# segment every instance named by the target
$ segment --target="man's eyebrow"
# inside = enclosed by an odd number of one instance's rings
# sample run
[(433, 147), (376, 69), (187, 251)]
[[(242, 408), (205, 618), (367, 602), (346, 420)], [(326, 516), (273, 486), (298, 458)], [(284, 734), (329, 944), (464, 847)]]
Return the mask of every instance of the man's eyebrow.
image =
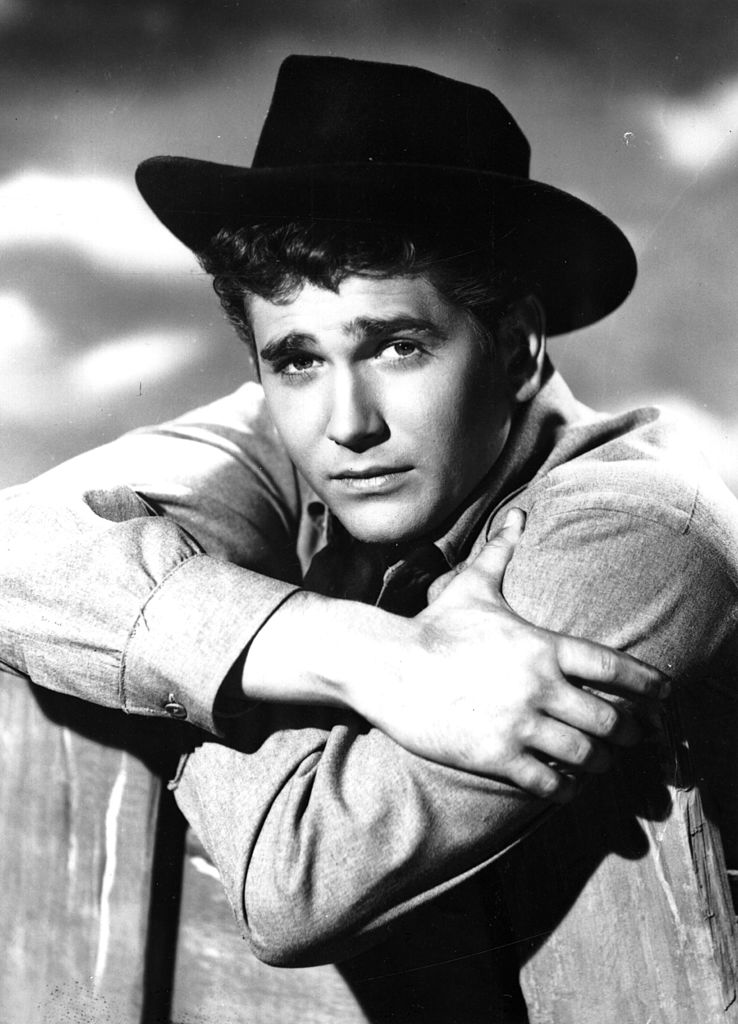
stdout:
[[(343, 332), (370, 341), (378, 341), (399, 334), (426, 334), (442, 340), (448, 336), (436, 322), (425, 318), (406, 315), (391, 317), (358, 317), (343, 325)], [(303, 354), (305, 350), (319, 346), (315, 335), (299, 331), (291, 331), (284, 335), (270, 340), (259, 351), (259, 358), (266, 363), (274, 364), (297, 354)]]
[(425, 318), (406, 315), (383, 318), (357, 317), (344, 327), (345, 333), (361, 336), (369, 340), (377, 340), (400, 333), (411, 334), (426, 334), (442, 339), (447, 337), (446, 332), (441, 329), (437, 322)]
[(317, 345), (315, 337), (307, 333), (292, 331), (287, 334), (267, 342), (259, 352), (259, 359), (269, 363), (276, 363), (293, 355), (304, 353), (305, 349)]

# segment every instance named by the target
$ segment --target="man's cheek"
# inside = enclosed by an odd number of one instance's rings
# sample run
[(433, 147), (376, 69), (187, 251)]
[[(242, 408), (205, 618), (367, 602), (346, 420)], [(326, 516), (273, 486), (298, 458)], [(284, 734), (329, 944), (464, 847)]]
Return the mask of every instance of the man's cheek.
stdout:
[(308, 417), (303, 418), (297, 413), (287, 416), (283, 414), (273, 417), (275, 429), (292, 461), (300, 468), (308, 461), (316, 446), (317, 442), (313, 435)]

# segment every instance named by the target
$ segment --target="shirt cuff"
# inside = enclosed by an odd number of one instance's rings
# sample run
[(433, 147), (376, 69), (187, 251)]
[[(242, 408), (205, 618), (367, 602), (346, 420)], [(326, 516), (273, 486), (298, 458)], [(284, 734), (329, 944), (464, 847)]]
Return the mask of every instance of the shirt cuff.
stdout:
[(131, 631), (123, 655), (120, 678), (120, 696), (123, 709), (129, 713), (164, 716), (180, 719), (216, 735), (223, 735), (223, 724), (214, 712), (216, 696), (232, 665), (268, 619), (298, 587), (257, 574), (206, 555), (194, 555), (173, 568), (150, 594)]

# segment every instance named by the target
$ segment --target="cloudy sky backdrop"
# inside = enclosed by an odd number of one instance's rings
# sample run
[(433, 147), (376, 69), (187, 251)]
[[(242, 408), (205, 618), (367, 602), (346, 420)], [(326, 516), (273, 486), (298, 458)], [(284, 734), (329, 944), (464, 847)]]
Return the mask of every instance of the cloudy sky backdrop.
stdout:
[(595, 328), (552, 342), (554, 357), (584, 401), (613, 410), (643, 401), (667, 403), (688, 418), (727, 480), (738, 490), (738, 301), (738, 9), (730, 0), (363, 0), (0, 0), (0, 470), (0, 485), (20, 481), (65, 457), (137, 425), (165, 417), (234, 387), (249, 374), (248, 363), (192, 257), (160, 227), (134, 190), (133, 172), (138, 161), (157, 153), (183, 154), (226, 162), (249, 163), (280, 61), (290, 52), (331, 54), (417, 64), (491, 88), (514, 113), (533, 145), (533, 175), (570, 190), (606, 211), (626, 229), (640, 259), (640, 275), (634, 294), (622, 309)]

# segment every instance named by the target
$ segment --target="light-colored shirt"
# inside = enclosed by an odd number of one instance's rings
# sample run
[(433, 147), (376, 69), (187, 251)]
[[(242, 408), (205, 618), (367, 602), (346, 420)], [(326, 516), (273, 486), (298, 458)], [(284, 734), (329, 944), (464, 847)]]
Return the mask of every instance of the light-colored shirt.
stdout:
[[(185, 761), (175, 783), (177, 799), (217, 866), (237, 919), (258, 955), (274, 963), (307, 963), (344, 957), (376, 939), (385, 925), (481, 870), (547, 814), (545, 805), (504, 784), (436, 765), (410, 754), (355, 716), (303, 709), (248, 706), (236, 718), (219, 715), (217, 693), (228, 671), (266, 619), (291, 595), (322, 538), (323, 511), (297, 476), (278, 440), (256, 385), (247, 385), (233, 395), (161, 427), (137, 432), (4, 494), (0, 516), (0, 658), (4, 664), (51, 688), (137, 713), (183, 716), (210, 734)], [(736, 776), (736, 623), (738, 619), (738, 511), (735, 500), (692, 451), (690, 444), (649, 409), (606, 418), (582, 407), (555, 374), (518, 420), (503, 455), (439, 548), (450, 566), (467, 556), (512, 503), (527, 510), (527, 528), (505, 576), (504, 593), (511, 606), (530, 621), (628, 650), (672, 675), (691, 744), (718, 812), (729, 860), (738, 861), (738, 824), (731, 794)], [(390, 598), (397, 566), (390, 568), (383, 593)]]

